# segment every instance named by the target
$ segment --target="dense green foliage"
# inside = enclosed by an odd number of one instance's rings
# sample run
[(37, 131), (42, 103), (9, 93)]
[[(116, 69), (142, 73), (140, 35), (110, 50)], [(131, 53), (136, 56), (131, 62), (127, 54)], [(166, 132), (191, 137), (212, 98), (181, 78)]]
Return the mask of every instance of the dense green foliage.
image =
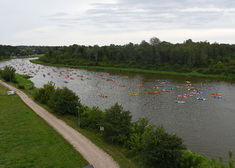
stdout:
[(182, 139), (173, 134), (168, 134), (162, 126), (155, 127), (154, 125), (148, 125), (149, 122), (147, 118), (140, 118), (139, 120), (133, 123), (131, 135), (129, 139), (126, 144), (128, 151), (129, 155), (134, 157), (141, 161), (144, 167), (154, 168), (152, 167), (171, 168), (175, 168), (180, 167), (180, 164), (183, 160), (183, 154), (186, 148), (184, 144)]
[(16, 46), (4, 45), (0, 45), (0, 60), (5, 59), (12, 57), (24, 56), (37, 55), (41, 55), (45, 53), (49, 47), (45, 46)]
[(52, 95), (53, 93), (54, 95), (55, 89), (55, 88), (52, 82), (49, 83), (44, 85), (43, 88), (39, 88), (36, 93), (34, 99), (35, 97), (35, 100), (43, 104), (48, 104), (48, 102), (50, 99)]
[(11, 66), (4, 66), (2, 70), (0, 70), (0, 71), (1, 79), (2, 77), (5, 81), (10, 82), (16, 82), (15, 73), (16, 69)]
[(87, 162), (83, 157), (60, 135), (53, 129), (41, 118), (36, 114), (21, 100), (19, 96), (15, 95), (8, 96), (7, 91), (3, 86), (0, 86), (0, 168), (20, 168), (53, 167), (58, 167), (81, 168), (89, 164)]
[(79, 112), (80, 110), (81, 116), (80, 115), (81, 121), (80, 119), (81, 125), (79, 125), (83, 128), (88, 129), (93, 131), (97, 131), (100, 130), (100, 126), (102, 125), (102, 121), (104, 116), (103, 110), (102, 112), (98, 107), (89, 108), (84, 106), (81, 106)]
[(52, 82), (49, 83), (44, 85), (43, 88), (38, 89), (38, 90), (35, 94), (34, 99), (43, 104), (47, 104), (54, 112), (63, 115), (67, 115), (65, 114), (72, 115), (76, 115), (78, 110), (79, 106), (81, 106), (79, 98), (77, 95), (66, 87), (62, 88), (55, 88)]
[(132, 116), (129, 114), (132, 112), (128, 111), (125, 111), (122, 106), (121, 106), (116, 103), (116, 104), (108, 109), (105, 110), (105, 113), (104, 118), (102, 123), (104, 127), (103, 135), (105, 140), (110, 143), (123, 144), (128, 140), (131, 132), (131, 122)]
[(62, 88), (57, 88), (53, 94), (51, 96), (48, 103), (49, 107), (55, 112), (62, 115), (68, 114), (72, 115), (76, 115), (80, 104), (78, 96), (73, 92), (66, 87)]
[(158, 38), (151, 38), (149, 43), (145, 41), (143, 41), (139, 44), (130, 43), (126, 45), (113, 45), (99, 47), (98, 45), (92, 46), (84, 46), (74, 45), (67, 47), (55, 47), (50, 49), (44, 56), (40, 58), (40, 61), (48, 63), (57, 64), (88, 66), (100, 66), (137, 68), (146, 69), (182, 72), (197, 72), (207, 74), (214, 74), (228, 76), (234, 76), (235, 70), (235, 45), (223, 44), (204, 42), (194, 42), (190, 39), (181, 44), (173, 44), (165, 41), (161, 42)]
[(151, 168), (155, 167), (168, 168), (175, 168), (180, 167), (179, 165), (182, 159), (183, 150), (186, 149), (183, 144), (183, 143), (182, 139), (173, 134), (168, 134), (164, 129), (162, 126), (159, 126), (155, 129), (150, 129), (144, 132), (143, 137), (142, 149), (142, 153), (141, 153), (145, 167)]

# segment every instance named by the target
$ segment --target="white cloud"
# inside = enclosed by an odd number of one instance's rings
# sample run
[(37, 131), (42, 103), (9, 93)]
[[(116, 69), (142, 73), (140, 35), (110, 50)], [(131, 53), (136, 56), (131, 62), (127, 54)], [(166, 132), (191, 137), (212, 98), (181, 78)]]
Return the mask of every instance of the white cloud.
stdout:
[(206, 8), (194, 7), (192, 8), (188, 8), (180, 10), (180, 11), (185, 12), (221, 12), (225, 9), (217, 8)]
[(1, 35), (0, 43), (5, 44), (21, 44), (25, 43), (35, 45), (69, 45), (75, 43), (91, 45), (96, 44), (102, 45), (111, 43), (120, 44), (131, 42), (135, 43), (156, 36), (163, 40), (171, 42), (181, 42), (189, 38), (198, 40), (199, 39), (211, 41), (229, 41), (229, 43), (235, 43), (235, 38), (233, 41), (235, 25), (234, 21), (235, 13), (235, 2), (228, 0), (181, 0), (177, 1), (169, 0), (164, 1), (156, 0), (148, 0), (144, 1), (136, 0), (100, 0), (102, 1), (90, 0), (85, 1), (77, 0), (23, 0), (21, 1), (15, 0), (2, 1), (0, 6)]

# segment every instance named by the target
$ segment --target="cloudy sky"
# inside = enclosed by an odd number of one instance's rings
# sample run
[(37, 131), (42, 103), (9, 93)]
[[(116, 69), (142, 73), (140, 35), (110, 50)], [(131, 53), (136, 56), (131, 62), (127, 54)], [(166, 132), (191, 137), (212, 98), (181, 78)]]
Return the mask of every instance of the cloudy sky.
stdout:
[(83, 45), (103, 45), (118, 44), (139, 43), (143, 40), (148, 41), (152, 37), (156, 37), (163, 41), (167, 41), (173, 43), (181, 43), (188, 39), (195, 41), (207, 41), (211, 42), (235, 44), (235, 0), (0, 0), (0, 44), (9, 45), (70, 45), (74, 44)]

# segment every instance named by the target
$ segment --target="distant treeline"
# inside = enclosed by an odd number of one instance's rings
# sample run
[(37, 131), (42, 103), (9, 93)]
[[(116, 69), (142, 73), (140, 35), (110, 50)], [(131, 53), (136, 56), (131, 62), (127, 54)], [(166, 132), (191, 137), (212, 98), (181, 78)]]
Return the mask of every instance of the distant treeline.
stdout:
[(40, 58), (40, 61), (55, 64), (77, 65), (84, 66), (103, 66), (129, 68), (135, 68), (167, 71), (188, 72), (197, 72), (205, 74), (213, 74), (224, 75), (226, 76), (235, 74), (235, 45), (215, 43), (211, 44), (207, 41), (203, 42), (194, 42), (190, 39), (185, 41), (184, 43), (174, 44), (164, 41), (161, 42), (157, 37), (152, 37), (149, 42), (143, 41), (139, 44), (130, 43), (125, 45), (116, 45), (112, 44), (108, 46), (103, 46), (101, 47), (97, 45), (91, 46), (75, 45), (60, 47), (55, 47), (46, 52), (45, 56)]
[(16, 46), (4, 45), (0, 45), (0, 60), (3, 59), (5, 59), (16, 56), (24, 56), (37, 55), (41, 55), (45, 53), (49, 47), (45, 46)]

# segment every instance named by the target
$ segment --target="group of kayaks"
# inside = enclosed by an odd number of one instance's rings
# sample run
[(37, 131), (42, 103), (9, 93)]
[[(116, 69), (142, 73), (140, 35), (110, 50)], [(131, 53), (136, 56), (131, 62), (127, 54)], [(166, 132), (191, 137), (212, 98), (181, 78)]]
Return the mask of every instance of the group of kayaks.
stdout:
[(210, 93), (213, 95), (211, 97), (218, 99), (222, 99), (222, 95), (219, 93)]
[[(199, 95), (204, 92), (197, 90), (199, 89), (194, 88), (190, 82), (191, 81), (189, 81), (185, 82), (186, 83), (180, 85), (180, 86), (184, 86), (187, 87), (190, 92), (191, 90), (190, 94), (178, 95), (179, 98), (182, 98), (191, 97), (195, 95)], [(218, 99), (222, 99), (222, 97), (220, 93), (215, 92), (210, 94), (212, 95), (211, 97)], [(182, 100), (177, 100), (179, 99), (175, 100), (172, 102), (183, 104), (186, 102)], [(207, 99), (203, 97), (196, 97), (196, 101), (197, 100), (205, 101)]]
[[(191, 92), (187, 94), (178, 95), (178, 98), (175, 100), (173, 100), (174, 103), (185, 104), (183, 103), (187, 103), (183, 100), (188, 97), (193, 97), (197, 95), (199, 96), (194, 99), (204, 101), (207, 99), (205, 98), (200, 96), (203, 92), (199, 90), (196, 88), (194, 88), (190, 82), (191, 81), (185, 81), (185, 83), (179, 85), (174, 88), (164, 89), (165, 84), (171, 84), (171, 82), (159, 81), (158, 82), (159, 84), (154, 86), (153, 89), (158, 89), (158, 91), (149, 91), (144, 93), (151, 95), (160, 94), (160, 92), (170, 92), (171, 90), (175, 90), (175, 89), (184, 87), (188, 89)], [(215, 92), (210, 94), (213, 95), (210, 97), (217, 99), (222, 99), (222, 97), (220, 93)], [(133, 93), (128, 94), (131, 96), (138, 96), (141, 94)], [(102, 98), (106, 98), (109, 96), (102, 94), (98, 95)], [(145, 85), (141, 84), (136, 84), (135, 87), (142, 87)], [(119, 87), (127, 87), (124, 85), (119, 85)], [(127, 78), (129, 77), (124, 77)], [(110, 81), (112, 81), (111, 79)]]

